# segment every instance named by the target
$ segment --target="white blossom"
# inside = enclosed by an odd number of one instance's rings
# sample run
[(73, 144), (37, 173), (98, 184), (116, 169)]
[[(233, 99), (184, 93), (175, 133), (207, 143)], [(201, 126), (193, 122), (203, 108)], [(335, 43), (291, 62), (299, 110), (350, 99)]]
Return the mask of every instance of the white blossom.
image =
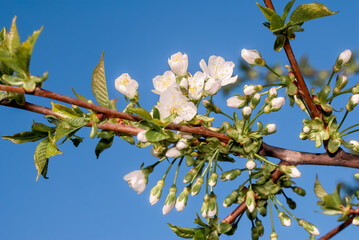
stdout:
[(131, 78), (128, 73), (123, 73), (122, 75), (118, 77), (115, 81), (115, 88), (120, 92), (129, 98), (132, 98), (136, 95), (138, 87), (139, 86), (137, 81)]
[(272, 109), (274, 109), (279, 110), (285, 103), (285, 99), (282, 97), (277, 97), (279, 98), (274, 98), (271, 102)]
[(191, 133), (183, 132), (178, 132), (181, 137), (181, 138), (188, 139), (193, 139), (193, 135)]
[(147, 180), (144, 174), (141, 170), (136, 170), (129, 173), (124, 176), (124, 180), (127, 181), (130, 187), (139, 194), (143, 192), (145, 189), (147, 184)]
[(155, 90), (152, 90), (152, 93), (153, 92), (160, 95), (162, 93), (170, 86), (174, 83), (176, 83), (176, 77), (174, 73), (170, 71), (166, 71), (163, 75), (159, 75), (154, 78), (153, 79), (153, 83)]
[(347, 49), (345, 50), (339, 55), (338, 60), (342, 60), (342, 65), (347, 64), (345, 63), (349, 62), (350, 58), (351, 58), (352, 54), (351, 50)]
[(175, 205), (175, 201), (173, 201), (169, 203), (170, 202), (168, 202), (164, 205), (162, 210), (163, 214), (164, 215), (168, 214), (174, 207)]
[(256, 64), (255, 59), (261, 58), (261, 57), (258, 51), (256, 50), (248, 50), (244, 48), (244, 49), (241, 50), (241, 55), (244, 60), (248, 63), (252, 65), (255, 65)]
[(249, 96), (256, 92), (255, 87), (256, 86), (250, 85), (251, 86), (245, 85), (244, 89), (243, 91), (246, 96)]
[(234, 97), (229, 97), (231, 98), (227, 99), (227, 106), (230, 107), (234, 108), (238, 108), (245, 103), (245, 100), (241, 99), (240, 99), (236, 96), (232, 96)]
[(175, 205), (176, 209), (178, 212), (183, 211), (186, 205), (185, 204), (185, 200), (184, 198), (182, 199), (179, 201), (178, 202), (178, 198)]
[(173, 121), (173, 123), (179, 123), (184, 120), (189, 122), (197, 113), (197, 109), (193, 102), (189, 102), (187, 98), (183, 95), (176, 84), (173, 84), (165, 90), (160, 96), (159, 102), (157, 107), (158, 107), (160, 114), (162, 118), (166, 118), (172, 114), (177, 114), (177, 117)]
[(206, 78), (206, 74), (202, 73), (204, 72), (196, 72), (193, 77), (188, 78), (189, 86), (188, 97), (191, 99), (197, 100), (201, 98), (203, 94), (204, 83)]
[(253, 170), (256, 166), (256, 162), (253, 160), (248, 160), (246, 164), (245, 165), (248, 170)]
[(219, 91), (221, 87), (221, 83), (219, 79), (214, 78), (210, 78), (206, 83), (204, 89), (206, 93), (210, 95), (214, 95)]
[(354, 94), (356, 95), (352, 95), (350, 99), (351, 99), (351, 100), (354, 105), (358, 105), (359, 103), (359, 94)]
[(203, 71), (210, 79), (213, 78), (220, 80), (221, 87), (222, 86), (224, 86), (235, 83), (238, 79), (237, 76), (232, 77), (233, 71), (233, 69), (235, 65), (232, 61), (225, 61), (222, 57), (213, 55), (209, 58), (208, 63), (208, 67), (206, 63), (203, 59), (200, 62), (200, 66)]
[(169, 149), (166, 153), (166, 157), (172, 158), (176, 158), (181, 155), (181, 152), (175, 147), (173, 147)]
[(291, 173), (287, 174), (292, 178), (297, 178), (301, 176), (301, 172), (294, 166), (288, 166), (289, 169), (290, 167)]
[(180, 52), (177, 53), (172, 55), (170, 59), (168, 59), (168, 63), (173, 73), (174, 73), (179, 76), (182, 76), (186, 74), (187, 73), (188, 63), (188, 56), (185, 54), (183, 54)]
[(249, 107), (247, 106), (242, 109), (242, 114), (244, 118), (248, 118), (251, 114), (252, 113), (252, 109)]
[(144, 130), (140, 132), (137, 134), (137, 140), (140, 142), (144, 142), (144, 143), (148, 141), (146, 137), (146, 132), (148, 131)]
[(178, 150), (181, 150), (188, 147), (189, 144), (188, 143), (185, 139), (181, 139), (177, 142), (176, 147)]

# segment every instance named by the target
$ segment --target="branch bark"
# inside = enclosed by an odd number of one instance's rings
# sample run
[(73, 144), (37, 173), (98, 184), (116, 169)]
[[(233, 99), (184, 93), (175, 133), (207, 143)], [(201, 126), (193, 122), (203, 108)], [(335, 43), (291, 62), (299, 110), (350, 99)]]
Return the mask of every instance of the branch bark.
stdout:
[(341, 231), (343, 230), (352, 223), (352, 221), (355, 216), (354, 214), (352, 217), (351, 217), (347, 220), (329, 232), (325, 235), (318, 239), (321, 240), (327, 240), (331, 238)]

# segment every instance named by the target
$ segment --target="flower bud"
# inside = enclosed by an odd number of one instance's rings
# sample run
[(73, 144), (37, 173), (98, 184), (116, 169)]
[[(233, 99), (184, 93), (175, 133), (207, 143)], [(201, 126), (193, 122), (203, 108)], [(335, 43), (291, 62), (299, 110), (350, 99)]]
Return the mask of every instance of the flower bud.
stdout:
[(253, 94), (255, 95), (251, 98), (250, 107), (253, 109), (259, 104), (261, 96), (259, 93), (255, 93), (257, 94)]
[(354, 94), (356, 95), (352, 95), (349, 100), (346, 106), (346, 110), (348, 111), (352, 111), (359, 103), (359, 94)]
[(274, 112), (280, 110), (281, 108), (285, 103), (285, 99), (282, 97), (277, 97), (279, 98), (274, 98), (270, 103), (270, 108), (271, 112)]
[(352, 223), (354, 225), (359, 226), (359, 216), (357, 216), (353, 218)]
[(280, 220), (282, 225), (285, 226), (289, 227), (291, 224), (291, 219), (288, 215), (283, 212), (280, 212), (278, 216)]
[(213, 95), (217, 94), (217, 93), (221, 87), (221, 81), (219, 79), (215, 78), (211, 78), (209, 79), (208, 79), (206, 83), (204, 88), (205, 92), (209, 95)]
[(180, 52), (177, 53), (172, 55), (170, 59), (168, 59), (168, 63), (173, 73), (174, 73), (179, 76), (183, 76), (187, 73), (188, 63), (188, 56), (185, 54), (183, 54)]
[(191, 195), (194, 196), (198, 194), (200, 192), (202, 184), (204, 183), (204, 178), (202, 177), (198, 177), (196, 180), (196, 181), (192, 187), (191, 191)]
[(254, 160), (250, 159), (250, 161), (249, 159), (245, 165), (247, 169), (251, 171), (252, 170), (256, 167), (256, 162)]
[(293, 192), (297, 193), (299, 196), (305, 196), (306, 194), (305, 190), (302, 188), (298, 187), (294, 187), (293, 190)]
[(320, 234), (319, 231), (316, 226), (308, 222), (303, 219), (299, 219), (298, 222), (298, 224), (304, 228), (307, 232), (313, 235), (317, 235), (316, 236)]
[(277, 97), (277, 89), (274, 87), (273, 87), (269, 90), (268, 95), (268, 96), (271, 100), (272, 99)]
[(278, 240), (278, 234), (276, 232), (272, 232), (270, 235), (270, 240)]
[(222, 181), (233, 180), (238, 177), (241, 173), (241, 170), (239, 169), (232, 169), (234, 170), (227, 171), (221, 174), (220, 178)]
[(187, 148), (189, 144), (188, 143), (185, 139), (181, 139), (177, 142), (176, 147), (179, 151), (180, 150)]
[(288, 175), (292, 178), (297, 178), (301, 176), (301, 173), (295, 166), (291, 166), (281, 165), (279, 169), (280, 169), (281, 172), (286, 174)]
[(208, 208), (207, 217), (212, 218), (213, 218), (217, 215), (218, 211), (218, 206), (216, 200), (216, 195), (212, 192), (210, 195), (209, 203)]
[(147, 131), (146, 130), (139, 132), (137, 135), (137, 139), (139, 142), (143, 142), (144, 143), (148, 141), (146, 137), (146, 133)]
[(243, 92), (246, 96), (250, 96), (256, 92), (255, 87), (254, 85), (245, 85), (244, 88)]
[(252, 226), (251, 230), (251, 234), (252, 240), (258, 240), (259, 238), (259, 233), (257, 228), (253, 226)]
[(343, 51), (339, 56), (337, 62), (341, 61), (341, 65), (343, 65), (349, 62), (350, 58), (351, 58), (352, 54), (351, 50), (347, 49)]
[(359, 172), (357, 173), (355, 173), (354, 176), (358, 181), (359, 179)]
[(232, 193), (225, 198), (223, 202), (223, 206), (225, 207), (229, 207), (230, 206), (236, 201), (239, 196), (239, 193), (236, 191), (232, 191)]
[(181, 152), (175, 147), (173, 147), (169, 149), (166, 153), (166, 157), (172, 158), (176, 158), (180, 156), (181, 154)]
[(193, 179), (197, 174), (198, 170), (196, 168), (192, 168), (184, 177), (183, 182), (186, 183), (191, 182)]
[(254, 211), (255, 207), (255, 201), (254, 192), (251, 190), (249, 190), (246, 195), (246, 204), (248, 211), (252, 213)]
[(244, 97), (240, 96), (234, 96), (228, 99), (227, 100), (227, 106), (233, 108), (239, 108), (237, 109), (244, 107), (246, 105), (246, 101)]
[(183, 210), (185, 207), (187, 203), (188, 197), (191, 190), (190, 187), (186, 186), (180, 194), (177, 199), (176, 202), (175, 206), (177, 211), (179, 212)]
[(353, 145), (353, 148), (352, 149), (357, 152), (359, 152), (359, 142), (355, 140), (350, 140), (349, 143)]
[(150, 192), (150, 196), (149, 200), (151, 205), (152, 205), (156, 204), (159, 200), (161, 196), (163, 187), (165, 184), (164, 179), (163, 181), (162, 179), (158, 181), (156, 185), (152, 188)]
[(347, 73), (346, 72), (341, 74), (337, 77), (337, 78), (335, 87), (333, 91), (336, 95), (340, 93), (340, 92), (346, 85), (348, 81)]
[(288, 198), (287, 197), (286, 202), (290, 208), (291, 209), (293, 210), (296, 209), (296, 202), (291, 199), (292, 198)]
[(265, 135), (269, 135), (272, 134), (276, 132), (276, 125), (274, 124), (268, 124), (262, 129), (262, 133)]
[(357, 84), (353, 87), (352, 88), (352, 93), (355, 94), (359, 94), (359, 83), (355, 83)]
[(304, 126), (302, 130), (304, 134), (305, 133), (309, 133), (310, 132), (310, 128), (308, 126)]
[(261, 57), (260, 53), (256, 50), (252, 50), (242, 49), (241, 51), (241, 55), (244, 60), (252, 66), (256, 65), (260, 65), (262, 68), (265, 64), (265, 60), (261, 58)]
[(242, 109), (242, 113), (243, 119), (249, 119), (251, 115), (252, 109), (249, 107), (247, 106)]
[(182, 94), (186, 95), (188, 93), (188, 89), (189, 83), (187, 78), (182, 78), (182, 80), (181, 80), (179, 85), (181, 90)]
[(259, 236), (262, 236), (264, 233), (264, 228), (262, 222), (258, 219), (256, 219), (255, 223), (257, 230), (259, 234)]
[(201, 209), (201, 213), (202, 217), (206, 218), (207, 216), (209, 202), (209, 198), (210, 199), (208, 194), (205, 194), (203, 203)]
[(176, 199), (176, 195), (177, 189), (175, 185), (172, 185), (169, 190), (169, 194), (168, 194), (166, 199), (165, 201), (165, 205), (164, 205), (162, 210), (164, 215), (168, 214), (173, 208), (175, 205)]
[(208, 185), (212, 187), (216, 186), (218, 177), (218, 174), (214, 172), (213, 172), (210, 177), (209, 180)]

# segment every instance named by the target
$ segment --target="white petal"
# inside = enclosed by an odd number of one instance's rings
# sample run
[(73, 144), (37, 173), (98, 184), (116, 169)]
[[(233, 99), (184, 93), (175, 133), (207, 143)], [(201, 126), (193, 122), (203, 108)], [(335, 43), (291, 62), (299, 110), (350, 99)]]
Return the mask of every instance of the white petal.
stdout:
[(162, 211), (163, 211), (163, 215), (165, 215), (169, 213), (173, 208), (175, 205), (175, 201), (173, 201), (173, 202), (169, 204), (167, 203), (164, 205)]

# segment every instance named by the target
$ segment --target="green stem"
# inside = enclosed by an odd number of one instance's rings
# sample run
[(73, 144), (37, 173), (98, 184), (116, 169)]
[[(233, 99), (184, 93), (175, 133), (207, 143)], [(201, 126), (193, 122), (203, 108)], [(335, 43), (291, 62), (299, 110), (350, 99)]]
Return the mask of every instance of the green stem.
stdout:
[(347, 116), (349, 112), (347, 109), (346, 112), (338, 127), (339, 130), (340, 128)]
[(350, 93), (352, 92), (352, 88), (348, 88), (350, 89), (347, 89), (343, 91), (342, 91), (339, 93), (335, 95), (333, 93), (333, 97), (332, 95), (328, 100), (330, 105), (331, 103), (335, 97), (336, 97), (343, 94)]
[(139, 108), (141, 108), (140, 103), (137, 101), (136, 103)]
[(270, 214), (271, 218), (271, 222), (272, 232), (275, 232), (274, 226), (273, 215), (272, 210), (272, 206), (271, 202), (272, 202), (270, 198), (269, 200), (268, 203), (269, 201)]
[(176, 183), (178, 175), (179, 169), (184, 157), (182, 157), (178, 165), (175, 175), (173, 185), (176, 185)]
[(249, 129), (251, 130), (253, 126), (255, 120), (265, 112), (263, 110), (265, 106), (264, 104), (257, 114), (249, 123)]
[(149, 166), (150, 167), (154, 168), (155, 167), (164, 160), (168, 158), (166, 157), (164, 157), (162, 158), (155, 163)]
[(255, 156), (259, 159), (269, 164), (273, 165), (277, 167), (279, 167), (279, 165), (278, 165), (274, 163), (273, 163), (265, 158), (261, 156), (256, 153)]
[[(278, 90), (286, 86), (287, 85), (282, 84), (281, 83), (279, 87), (276, 87), (277, 91)], [(263, 92), (260, 93), (261, 96), (267, 94), (269, 91), (270, 90)], [(267, 85), (265, 86), (269, 86), (271, 85)]]
[(350, 132), (346, 133), (342, 135), (339, 136), (342, 137), (348, 135), (352, 133), (357, 132), (359, 131), (359, 129), (355, 129), (357, 130), (354, 130)]
[(279, 76), (281, 75), (276, 72), (266, 64), (265, 63), (265, 67), (274, 74), (278, 77), (281, 77)]
[(286, 84), (278, 83), (276, 84), (272, 84), (262, 85), (263, 88), (276, 86), (280, 86), (284, 87), (285, 85)]
[(358, 124), (353, 125), (347, 128), (340, 132), (338, 133), (340, 134), (347, 131), (348, 130), (357, 126), (359, 126), (359, 122)]
[(242, 183), (236, 191), (237, 191), (237, 192), (241, 190), (244, 186), (250, 179), (248, 178), (247, 180)]
[(219, 113), (227, 117), (233, 121), (234, 119), (230, 116), (222, 111)]
[(273, 197), (282, 208), (291, 216), (296, 220), (298, 221), (299, 219), (296, 217), (282, 205), (279, 201), (274, 195)]
[(328, 87), (335, 73), (333, 70), (332, 72), (329, 79), (327, 83), (327, 85)]
[(166, 180), (164, 179), (166, 178), (169, 171), (174, 163), (177, 159), (177, 158), (173, 160), (166, 171), (162, 178), (162, 180)]
[(273, 201), (274, 206), (276, 209), (279, 214), (280, 212), (280, 211), (275, 202), (271, 197), (271, 201)]

